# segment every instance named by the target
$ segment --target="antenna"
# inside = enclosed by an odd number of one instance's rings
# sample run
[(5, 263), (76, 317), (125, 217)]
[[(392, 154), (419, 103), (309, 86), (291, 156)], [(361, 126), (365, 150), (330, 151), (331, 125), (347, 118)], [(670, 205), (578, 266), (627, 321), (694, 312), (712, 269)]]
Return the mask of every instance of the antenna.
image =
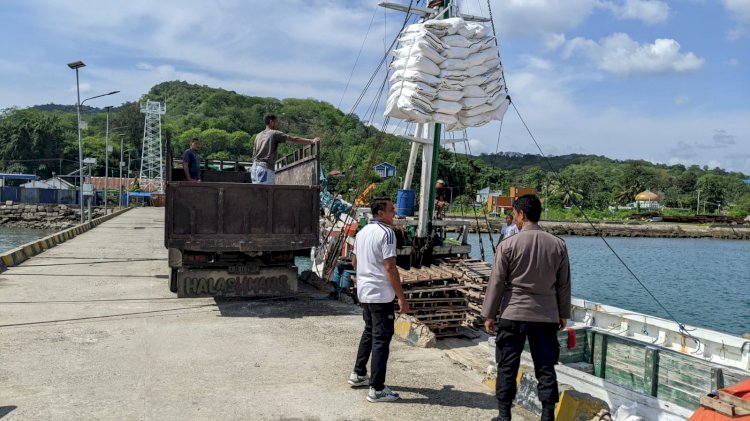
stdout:
[(139, 181), (141, 188), (148, 191), (160, 193), (164, 193), (163, 178), (164, 167), (162, 156), (161, 115), (166, 114), (166, 105), (155, 101), (147, 100), (146, 104), (140, 104), (140, 111), (145, 114), (144, 136), (143, 141), (141, 168), (139, 176)]

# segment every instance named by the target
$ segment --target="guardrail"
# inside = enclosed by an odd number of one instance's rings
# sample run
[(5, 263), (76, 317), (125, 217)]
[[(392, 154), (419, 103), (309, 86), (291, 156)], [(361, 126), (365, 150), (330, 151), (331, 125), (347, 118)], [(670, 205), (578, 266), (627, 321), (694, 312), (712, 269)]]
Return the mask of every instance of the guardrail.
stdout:
[(131, 208), (125, 208), (111, 214), (100, 217), (86, 223), (78, 225), (34, 241), (19, 246), (4, 253), (0, 254), (0, 273), (7, 271), (11, 267), (16, 266), (32, 257), (75, 237), (93, 228), (106, 221), (122, 214)]

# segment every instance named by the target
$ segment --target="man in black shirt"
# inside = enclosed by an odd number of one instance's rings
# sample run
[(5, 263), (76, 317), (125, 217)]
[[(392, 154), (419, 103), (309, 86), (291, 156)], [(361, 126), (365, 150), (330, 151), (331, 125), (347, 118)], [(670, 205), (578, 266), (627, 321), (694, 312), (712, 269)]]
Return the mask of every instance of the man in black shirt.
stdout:
[(182, 157), (183, 161), (183, 169), (185, 173), (186, 181), (201, 182), (200, 163), (200, 156), (198, 152), (200, 148), (200, 142), (196, 137), (190, 140), (190, 147), (184, 152)]

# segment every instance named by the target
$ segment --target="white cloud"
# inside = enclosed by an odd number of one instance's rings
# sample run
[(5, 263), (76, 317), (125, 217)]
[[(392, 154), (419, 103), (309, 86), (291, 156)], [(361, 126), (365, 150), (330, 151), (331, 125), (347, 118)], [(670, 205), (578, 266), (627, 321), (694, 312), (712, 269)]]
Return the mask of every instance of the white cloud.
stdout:
[(524, 58), (528, 67), (541, 70), (549, 70), (552, 68), (552, 64), (548, 60), (535, 56), (528, 56)]
[(665, 21), (669, 16), (670, 9), (667, 3), (663, 1), (653, 0), (626, 0), (620, 4), (619, 2), (605, 3), (604, 7), (609, 8), (618, 19), (630, 19), (639, 20), (648, 24), (653, 24)]
[[(561, 33), (577, 27), (594, 11), (598, 4), (598, 0), (508, 0), (500, 2), (493, 2), (493, 15), (496, 27), (502, 37), (507, 37), (511, 35), (530, 36), (548, 33)], [(479, 7), (475, 7), (474, 2), (462, 2), (461, 11), (466, 13), (479, 14), (488, 14)]]
[(750, 1), (746, 0), (724, 0), (723, 3), (733, 20), (737, 22), (737, 26), (728, 31), (728, 37), (731, 41), (750, 36)]
[(550, 34), (545, 36), (544, 45), (548, 50), (555, 50), (561, 47), (565, 44), (566, 39), (565, 34)]
[(678, 95), (673, 98), (673, 100), (674, 104), (680, 106), (687, 105), (690, 101), (689, 97), (685, 95)]
[(685, 53), (680, 52), (681, 45), (673, 39), (656, 39), (652, 44), (640, 44), (623, 33), (616, 33), (603, 39), (599, 42), (579, 37), (569, 40), (563, 52), (563, 57), (567, 58), (578, 51), (596, 64), (598, 68), (621, 77), (656, 75), (674, 73), (689, 73), (698, 70), (705, 61), (691, 52)]

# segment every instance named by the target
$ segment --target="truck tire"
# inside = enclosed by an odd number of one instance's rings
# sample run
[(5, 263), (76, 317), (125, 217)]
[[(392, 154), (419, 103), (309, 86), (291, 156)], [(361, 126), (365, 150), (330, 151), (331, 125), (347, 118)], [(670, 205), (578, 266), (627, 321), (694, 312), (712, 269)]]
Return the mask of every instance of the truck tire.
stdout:
[(171, 292), (176, 293), (177, 293), (178, 289), (177, 282), (177, 270), (176, 268), (172, 268), (170, 272), (169, 283), (169, 288)]

